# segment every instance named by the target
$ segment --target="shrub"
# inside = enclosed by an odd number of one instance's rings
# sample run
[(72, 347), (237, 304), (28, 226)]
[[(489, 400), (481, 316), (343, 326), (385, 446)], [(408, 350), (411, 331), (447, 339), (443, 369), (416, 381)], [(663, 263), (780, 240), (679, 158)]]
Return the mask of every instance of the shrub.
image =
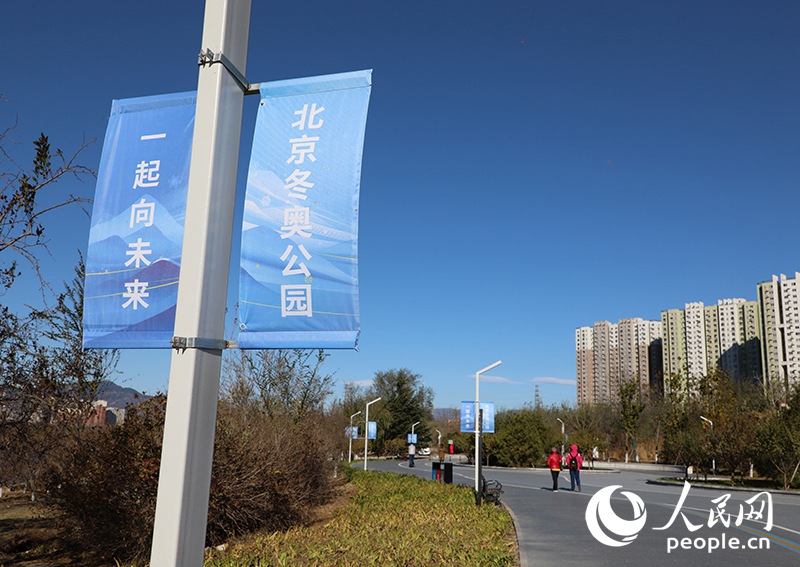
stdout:
[(82, 540), (85, 545), (111, 557), (133, 559), (146, 556), (150, 546), (155, 506), (166, 398), (158, 395), (136, 407), (128, 407), (125, 423), (118, 427), (87, 428), (82, 439), (59, 466), (51, 469), (47, 477), (50, 502), (62, 510), (74, 525), (74, 535)]
[[(328, 445), (324, 443), (313, 415), (296, 422), (274, 419), (255, 411), (247, 412), (222, 401), (219, 405), (206, 537), (208, 545), (218, 545), (233, 537), (258, 529), (278, 530), (304, 523), (312, 507), (331, 497), (334, 461), (328, 459)], [(158, 396), (134, 408), (129, 408), (124, 425), (89, 429), (58, 466), (50, 469), (47, 479), (51, 503), (64, 512), (72, 525), (74, 536), (101, 555), (123, 561), (145, 560), (148, 556), (152, 539), (166, 401), (165, 396)]]
[(296, 423), (272, 418), (257, 412), (244, 412), (223, 402), (219, 406), (207, 534), (209, 544), (218, 545), (235, 536), (257, 530), (281, 530), (306, 522), (312, 508), (327, 501), (332, 495), (335, 460), (328, 460), (328, 452), (322, 433), (315, 420), (308, 416)]

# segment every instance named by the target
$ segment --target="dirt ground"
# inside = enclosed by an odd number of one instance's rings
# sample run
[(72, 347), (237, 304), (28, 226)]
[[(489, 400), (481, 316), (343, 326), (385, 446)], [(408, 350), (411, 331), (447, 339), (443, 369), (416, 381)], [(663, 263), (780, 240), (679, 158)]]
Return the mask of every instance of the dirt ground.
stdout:
[(31, 501), (30, 494), (17, 491), (9, 493), (5, 491), (0, 501), (0, 567), (35, 567), (49, 566), (58, 567), (68, 565), (89, 565), (88, 560), (82, 556), (81, 552), (65, 543), (65, 527), (58, 517), (46, 508)]

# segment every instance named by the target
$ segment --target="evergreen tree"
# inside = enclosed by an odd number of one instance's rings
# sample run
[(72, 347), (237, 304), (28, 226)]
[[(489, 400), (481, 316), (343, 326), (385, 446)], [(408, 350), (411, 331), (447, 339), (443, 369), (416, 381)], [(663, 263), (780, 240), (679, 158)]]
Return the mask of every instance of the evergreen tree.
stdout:
[(404, 367), (400, 369), (376, 372), (372, 389), (374, 397), (382, 397), (382, 402), (375, 419), (378, 423), (378, 444), (381, 448), (386, 441), (397, 439), (406, 440), (406, 435), (411, 432), (412, 424), (420, 422), (415, 428), (415, 432), (420, 440), (427, 438), (429, 434), (428, 422), (432, 419), (433, 403), (434, 394), (432, 389), (424, 386), (421, 375), (413, 373)]

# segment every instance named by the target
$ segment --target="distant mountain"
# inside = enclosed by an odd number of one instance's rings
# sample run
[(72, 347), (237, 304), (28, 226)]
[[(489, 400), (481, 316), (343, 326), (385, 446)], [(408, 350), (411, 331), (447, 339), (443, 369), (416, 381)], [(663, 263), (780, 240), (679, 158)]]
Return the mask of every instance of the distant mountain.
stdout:
[(120, 386), (110, 381), (103, 381), (97, 391), (96, 399), (101, 400), (106, 400), (109, 407), (124, 408), (129, 405), (137, 405), (143, 401), (145, 401), (151, 397), (143, 394), (134, 389)]
[(458, 420), (460, 419), (460, 409), (456, 408), (434, 408), (433, 413), (433, 417), (435, 421)]

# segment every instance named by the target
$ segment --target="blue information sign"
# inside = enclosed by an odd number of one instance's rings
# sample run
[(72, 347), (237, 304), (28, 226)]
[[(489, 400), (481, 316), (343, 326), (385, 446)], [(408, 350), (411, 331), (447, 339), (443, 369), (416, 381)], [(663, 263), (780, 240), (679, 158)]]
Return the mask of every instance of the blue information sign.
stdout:
[[(475, 401), (461, 401), (461, 411), (460, 420), (461, 424), (460, 431), (475, 433), (475, 423), (476, 419), (475, 412)], [(483, 420), (481, 430), (484, 433), (495, 433), (494, 427), (495, 423), (494, 414), (495, 416), (494, 406), (494, 402), (480, 402), (480, 408), (483, 412)]]

